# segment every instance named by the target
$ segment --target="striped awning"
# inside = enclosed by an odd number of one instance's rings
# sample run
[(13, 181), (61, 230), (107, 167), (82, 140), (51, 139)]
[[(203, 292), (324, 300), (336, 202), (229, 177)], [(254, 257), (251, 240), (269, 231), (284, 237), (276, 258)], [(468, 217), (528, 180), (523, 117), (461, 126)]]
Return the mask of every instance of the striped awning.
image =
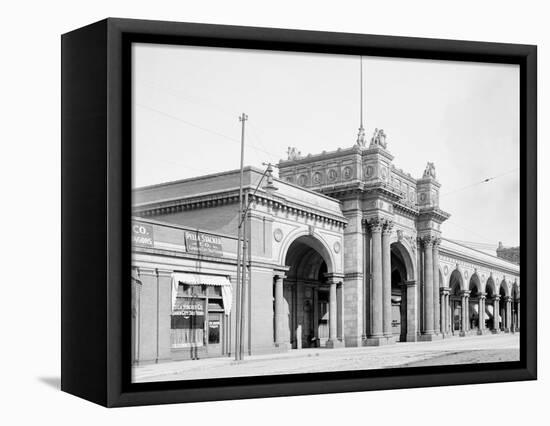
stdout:
[(221, 286), (221, 291), (225, 314), (229, 315), (232, 303), (232, 288), (230, 280), (227, 276), (222, 276), (182, 272), (180, 273), (172, 273), (172, 309), (174, 308), (176, 301), (178, 288), (179, 284), (194, 285)]

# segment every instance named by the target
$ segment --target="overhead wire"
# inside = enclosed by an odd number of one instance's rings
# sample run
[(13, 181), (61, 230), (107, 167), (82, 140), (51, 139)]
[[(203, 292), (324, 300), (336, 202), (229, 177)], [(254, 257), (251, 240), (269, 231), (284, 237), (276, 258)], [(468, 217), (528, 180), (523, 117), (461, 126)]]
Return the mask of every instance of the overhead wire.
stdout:
[(440, 193), (440, 197), (442, 197), (450, 195), (473, 187), (479, 185), (486, 183), (487, 183), (498, 178), (519, 170), (519, 168), (516, 168), (509, 170), (500, 174), (487, 178), (481, 180), (463, 187), (441, 194)]

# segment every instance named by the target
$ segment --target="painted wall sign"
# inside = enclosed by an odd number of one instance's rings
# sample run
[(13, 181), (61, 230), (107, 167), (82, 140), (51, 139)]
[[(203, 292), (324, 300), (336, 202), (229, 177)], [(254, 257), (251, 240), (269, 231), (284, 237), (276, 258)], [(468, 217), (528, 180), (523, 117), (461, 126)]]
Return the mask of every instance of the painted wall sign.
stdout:
[(186, 232), (185, 234), (186, 250), (191, 253), (203, 254), (203, 255), (220, 257), (223, 256), (223, 246), (221, 237), (199, 232)]
[(139, 223), (132, 223), (132, 245), (140, 246), (153, 247), (154, 245), (154, 240), (153, 227), (150, 225)]

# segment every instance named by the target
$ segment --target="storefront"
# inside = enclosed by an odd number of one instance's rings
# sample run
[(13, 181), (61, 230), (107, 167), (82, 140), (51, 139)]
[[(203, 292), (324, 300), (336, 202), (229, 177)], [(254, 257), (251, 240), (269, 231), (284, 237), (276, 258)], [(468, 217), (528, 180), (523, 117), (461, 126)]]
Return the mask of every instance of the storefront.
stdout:
[(230, 354), (232, 314), (236, 265), (235, 260), (236, 243), (232, 237), (194, 230), (154, 221), (136, 220), (133, 225), (132, 284), (132, 321), (133, 363), (141, 363), (223, 356)]

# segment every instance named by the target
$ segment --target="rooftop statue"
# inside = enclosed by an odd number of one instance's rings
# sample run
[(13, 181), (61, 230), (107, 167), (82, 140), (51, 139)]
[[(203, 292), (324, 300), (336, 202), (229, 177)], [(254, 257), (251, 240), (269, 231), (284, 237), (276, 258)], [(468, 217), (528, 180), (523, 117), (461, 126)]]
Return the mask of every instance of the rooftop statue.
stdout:
[(384, 129), (378, 129), (376, 128), (375, 130), (372, 138), (370, 144), (371, 147), (377, 145), (385, 149), (386, 149), (387, 145), (386, 140), (386, 135), (383, 130)]
[(366, 145), (366, 138), (364, 129), (362, 126), (359, 128), (356, 145), (362, 148), (364, 148)]
[(288, 147), (287, 152), (287, 156), (288, 156), (287, 160), (298, 160), (302, 158), (301, 152), (296, 149), (298, 148), (294, 147)]
[(425, 178), (430, 177), (436, 179), (435, 168), (435, 166), (433, 162), (428, 162), (425, 170), (423, 174), (423, 178)]

